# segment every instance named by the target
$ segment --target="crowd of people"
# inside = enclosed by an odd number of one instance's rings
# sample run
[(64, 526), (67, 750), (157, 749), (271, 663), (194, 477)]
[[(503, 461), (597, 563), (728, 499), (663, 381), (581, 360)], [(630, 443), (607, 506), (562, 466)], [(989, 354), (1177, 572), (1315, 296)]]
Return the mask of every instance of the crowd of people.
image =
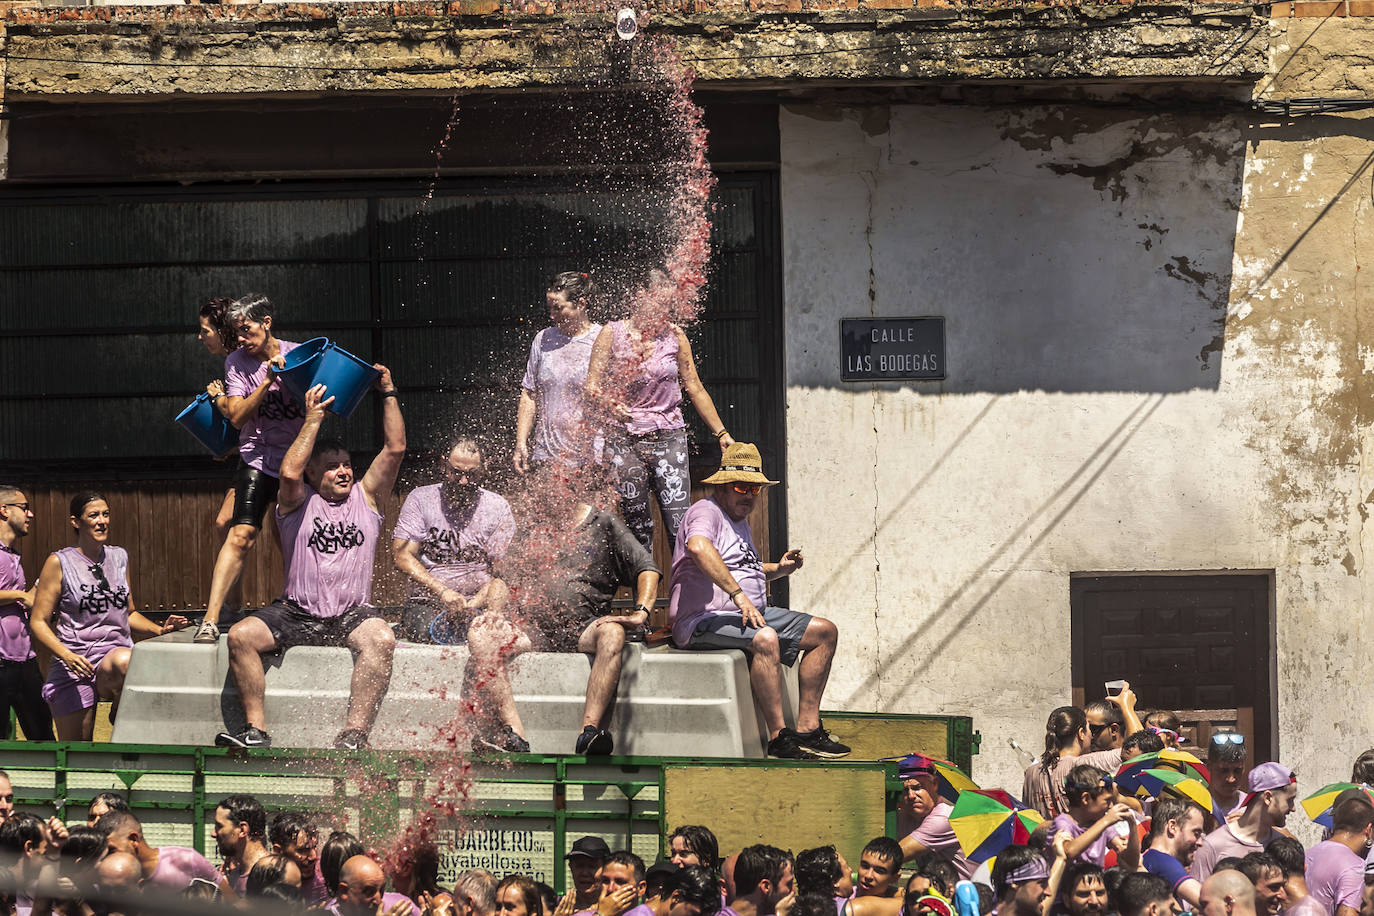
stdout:
[[(513, 465), (522, 477), (523, 511), (486, 486), (489, 444), (471, 435), (456, 435), (438, 455), (439, 483), (415, 488), (404, 499), (391, 544), (394, 566), (409, 582), (406, 637), (469, 646), (465, 681), (477, 750), (529, 751), (507, 671), (511, 659), (531, 650), (583, 653), (592, 659), (581, 724), (570, 724), (569, 751), (604, 756), (615, 749), (609, 719), (627, 641), (657, 638), (683, 650), (737, 648), (749, 654), (751, 686), (768, 728), (767, 754), (785, 759), (836, 758), (850, 752), (824, 729), (819, 713), (839, 634), (830, 620), (768, 604), (768, 583), (803, 567), (800, 549), (764, 563), (748, 521), (769, 480), (757, 446), (733, 441), (699, 377), (689, 342), (663, 309), (640, 309), (603, 327), (589, 318), (596, 288), (587, 273), (557, 274), (545, 295), (551, 326), (535, 335), (516, 410)], [(209, 353), (224, 357), (224, 377), (206, 386), (211, 404), (239, 431), (238, 465), (215, 522), (225, 536), (213, 569), (208, 607), (192, 641), (217, 644), (223, 622), (231, 672), (247, 725), (217, 735), (217, 745), (244, 748), (270, 747), (262, 656), (300, 645), (347, 646), (355, 659), (350, 700), (334, 746), (364, 749), (390, 681), (397, 627), (371, 601), (374, 564), (383, 521), (379, 506), (395, 486), (408, 447), (399, 391), (387, 366), (376, 365), (383, 447), (365, 468), (355, 468), (345, 443), (322, 432), (335, 395), (318, 384), (299, 400), (281, 385), (297, 343), (277, 337), (275, 306), (264, 295), (212, 300), (201, 309), (199, 338)], [(114, 719), (134, 642), (190, 626), (181, 614), (156, 623), (133, 610), (128, 553), (111, 542), (111, 504), (98, 492), (82, 492), (71, 501), (69, 522), (76, 543), (49, 556), (36, 583), (26, 583), (17, 548), (36, 518), (22, 486), (0, 483), (0, 697), (16, 710), (27, 737), (67, 740), (91, 740), (97, 702), (107, 699)], [(266, 525), (280, 540), (285, 567), (283, 595), (263, 608), (237, 608), (240, 573)], [(681, 408), (684, 393), (721, 446), (720, 469), (705, 479), (710, 496), (690, 505), (686, 429)], [(646, 628), (663, 576), (652, 556), (651, 490), (658, 502), (673, 556), (668, 578), (668, 628), (654, 635)], [(782, 665), (799, 667), (799, 710), (794, 729), (785, 724), (779, 674)], [(621, 587), (631, 590), (636, 604), (622, 609), (613, 600)]]

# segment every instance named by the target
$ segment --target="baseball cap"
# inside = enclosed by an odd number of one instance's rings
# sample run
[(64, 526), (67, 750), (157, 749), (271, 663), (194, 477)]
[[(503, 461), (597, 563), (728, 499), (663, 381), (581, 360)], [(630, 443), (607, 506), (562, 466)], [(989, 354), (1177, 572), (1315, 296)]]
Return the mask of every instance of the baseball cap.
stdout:
[(1276, 762), (1267, 762), (1258, 765), (1250, 771), (1248, 779), (1248, 792), (1241, 801), (1240, 807), (1247, 807), (1254, 798), (1262, 792), (1286, 787), (1296, 782), (1296, 775), (1292, 770)]
[(597, 837), (585, 836), (575, 841), (570, 850), (565, 856), (565, 860), (577, 856), (583, 856), (601, 859), (609, 857), (611, 851), (605, 841)]
[(665, 897), (677, 888), (680, 867), (670, 860), (658, 860), (646, 869), (645, 875), (646, 889), (646, 896), (652, 896), (656, 893)]
[(676, 876), (680, 869), (678, 865), (669, 860), (662, 860), (660, 859), (647, 868), (645, 874), (646, 880), (650, 880), (659, 875), (671, 875)]

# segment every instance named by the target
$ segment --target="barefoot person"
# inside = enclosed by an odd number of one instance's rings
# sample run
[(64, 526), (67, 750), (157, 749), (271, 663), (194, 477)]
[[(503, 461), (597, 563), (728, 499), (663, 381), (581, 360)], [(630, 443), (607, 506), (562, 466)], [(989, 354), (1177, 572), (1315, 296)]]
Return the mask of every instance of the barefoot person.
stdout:
[(227, 311), (229, 322), (236, 330), (239, 347), (226, 358), (225, 396), (215, 404), (240, 431), (240, 465), (234, 479), (235, 499), (230, 527), (214, 566), (206, 615), (193, 640), (199, 643), (216, 643), (219, 637), (218, 617), (231, 588), (238, 583), (246, 556), (256, 543), (269, 504), (277, 498), (281, 461), (302, 425), (304, 412), (274, 375), (297, 344), (277, 339), (272, 331), (276, 308), (262, 294), (250, 294), (234, 302)]
[(347, 646), (355, 656), (347, 719), (334, 743), (337, 748), (354, 750), (368, 746), (366, 741), (390, 681), (395, 638), (380, 611), (370, 605), (373, 563), (381, 529), (380, 501), (392, 491), (406, 448), (404, 424), (389, 370), (381, 365), (376, 387), (383, 400), (382, 425), (385, 444), (360, 481), (356, 481), (348, 450), (337, 440), (317, 441), (325, 410), (334, 400), (320, 384), (307, 391), (305, 421), (282, 461), (277, 516), (285, 563), (284, 596), (233, 625), (228, 634), (231, 673), (241, 697), (248, 727), (241, 733), (220, 732), (215, 744), (234, 747), (270, 747), (264, 708), (265, 680), (260, 655), (297, 645)]
[[(669, 615), (674, 645), (682, 649), (742, 648), (749, 656), (751, 685), (755, 701), (763, 711), (770, 738), (767, 756), (797, 759), (844, 757), (851, 749), (833, 740), (822, 726), (818, 713), (838, 640), (837, 627), (827, 619), (767, 605), (767, 582), (793, 573), (804, 564), (800, 549), (788, 550), (777, 563), (762, 563), (754, 545), (748, 517), (765, 486), (776, 484), (762, 473), (762, 462), (756, 445), (738, 442), (725, 450), (719, 471), (702, 481), (715, 487), (711, 497), (696, 502), (685, 516), (673, 557)], [(795, 665), (800, 657), (797, 731), (784, 727), (779, 665)]]
[(77, 545), (61, 549), (47, 557), (37, 585), (31, 620), (32, 636), (52, 655), (42, 693), (52, 712), (59, 741), (91, 741), (94, 729), (97, 700), (112, 700), (110, 719), (115, 717), (134, 641), (161, 635), (190, 625), (186, 618), (175, 614), (159, 625), (133, 609), (129, 584), (127, 550), (107, 544), (112, 513), (103, 495), (88, 491), (77, 494), (70, 503), (70, 523), (77, 536)]

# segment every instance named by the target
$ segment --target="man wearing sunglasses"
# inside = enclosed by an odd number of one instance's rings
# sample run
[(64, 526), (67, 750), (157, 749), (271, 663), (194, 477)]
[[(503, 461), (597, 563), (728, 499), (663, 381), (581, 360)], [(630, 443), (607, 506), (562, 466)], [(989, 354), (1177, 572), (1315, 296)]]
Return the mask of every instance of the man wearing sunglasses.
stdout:
[[(849, 754), (850, 748), (833, 740), (821, 725), (819, 709), (837, 644), (838, 628), (827, 619), (767, 605), (767, 583), (802, 568), (803, 560), (800, 549), (789, 549), (777, 563), (763, 563), (755, 547), (748, 519), (765, 487), (778, 483), (764, 476), (759, 451), (752, 443), (734, 443), (724, 451), (720, 470), (703, 481), (715, 488), (711, 497), (694, 503), (683, 519), (673, 557), (669, 615), (675, 646), (685, 649), (740, 648), (750, 655), (750, 677), (754, 700), (763, 711), (769, 735), (767, 755), (786, 759), (837, 758)], [(780, 666), (799, 662), (799, 709), (795, 731), (784, 726)]]

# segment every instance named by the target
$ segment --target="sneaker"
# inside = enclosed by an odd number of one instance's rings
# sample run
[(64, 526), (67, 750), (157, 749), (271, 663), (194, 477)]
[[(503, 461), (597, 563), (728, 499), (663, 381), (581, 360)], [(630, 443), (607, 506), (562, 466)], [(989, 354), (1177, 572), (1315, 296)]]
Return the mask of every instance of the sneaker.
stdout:
[(271, 748), (271, 738), (266, 732), (256, 727), (250, 727), (240, 733), (234, 734), (226, 732), (219, 733), (215, 739), (215, 745), (220, 747), (243, 748)]
[(355, 751), (369, 749), (367, 734), (359, 729), (346, 729), (337, 736), (333, 745), (335, 749)]
[(212, 644), (217, 643), (220, 637), (220, 631), (215, 621), (204, 620), (196, 632), (193, 638), (193, 643), (202, 644)]
[(783, 727), (777, 736), (770, 740), (766, 749), (766, 756), (770, 758), (800, 760), (817, 759), (815, 755), (802, 745), (799, 734), (789, 728)]
[(803, 749), (816, 756), (828, 759), (833, 759), (845, 757), (851, 752), (851, 748), (834, 740), (822, 726), (812, 731), (794, 733), (798, 743)]
[(475, 735), (472, 744), (473, 750), (480, 753), (493, 751), (507, 753), (530, 753), (530, 746), (527, 740), (521, 736), (508, 724), (503, 724), (496, 732)]
[(613, 739), (609, 732), (588, 724), (580, 733), (575, 744), (575, 753), (584, 756), (608, 756), (612, 754), (614, 747)]

